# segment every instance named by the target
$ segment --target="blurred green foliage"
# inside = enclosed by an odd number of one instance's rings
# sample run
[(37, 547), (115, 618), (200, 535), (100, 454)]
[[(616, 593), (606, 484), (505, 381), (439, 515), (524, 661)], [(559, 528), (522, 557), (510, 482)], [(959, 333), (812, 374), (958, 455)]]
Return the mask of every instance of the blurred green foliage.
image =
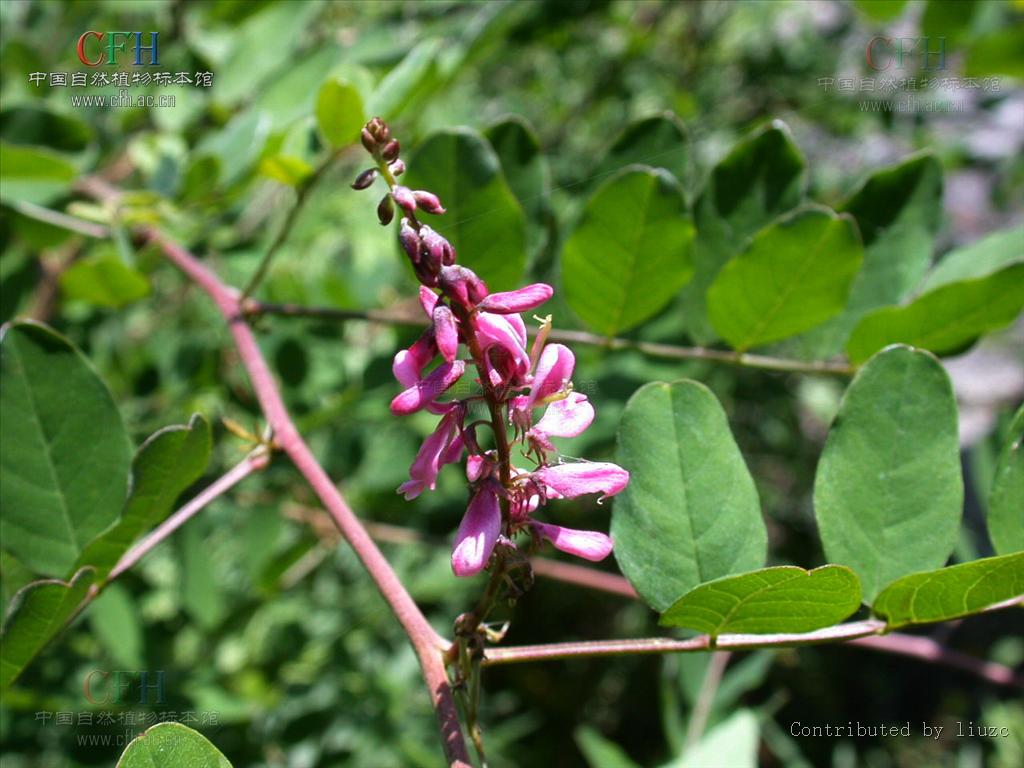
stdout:
[[(371, 200), (347, 187), (366, 162), (351, 129), (373, 113), (385, 115), (406, 147), (411, 174), (442, 194), (466, 260), (486, 259), (510, 286), (525, 274), (559, 286), (550, 310), (559, 328), (579, 328), (597, 314), (561, 290), (559, 254), (594, 191), (632, 163), (651, 165), (675, 176), (703, 239), (693, 246), (694, 281), (706, 288), (745, 238), (807, 197), (859, 216), (867, 263), (912, 250), (916, 272), (896, 286), (883, 271), (875, 282), (899, 299), (916, 284), (932, 256), (1018, 221), (1024, 199), (1020, 73), (1021, 8), (1011, 3), (797, 2), (282, 2), (118, 0), (66, 3), (37, 1), (0, 3), (0, 202), (0, 321), (23, 315), (44, 319), (82, 348), (110, 388), (134, 443), (200, 412), (215, 425), (225, 416), (259, 431), (256, 403), (214, 308), (147, 244), (131, 240), (132, 223), (157, 220), (235, 285), (243, 285), (281, 230), (295, 196), (329, 154), (338, 153), (309, 194), (258, 295), (267, 300), (350, 308), (411, 307), (415, 284), (387, 231), (375, 223)], [(237, 766), (433, 766), (441, 759), (435, 728), (414, 655), (351, 552), (322, 524), (313, 495), (281, 460), (208, 509), (122, 579), (5, 694), (0, 712), (5, 766), (113, 766), (123, 746), (82, 742), (82, 734), (124, 734), (124, 725), (78, 725), (80, 713), (190, 711), (217, 721), (196, 724)], [(868, 766), (1018, 766), (1024, 753), (1024, 709), (1012, 692), (983, 686), (969, 675), (849, 646), (734, 656), (708, 714), (709, 743), (735, 748), (736, 764)], [(423, 542), (384, 545), (398, 572), (442, 634), (482, 586), (451, 577), (446, 546), (466, 503), (457, 470), (442, 475), (438, 490), (408, 504), (395, 494), (431, 418), (391, 419), (391, 355), (418, 330), (265, 317), (255, 324), (299, 427), (356, 510), (373, 521), (412, 528)], [(493, 766), (661, 765), (681, 754), (707, 656), (576, 661), (497, 668), (486, 672), (483, 719)], [(596, 425), (570, 449), (591, 459), (609, 458), (627, 398), (650, 380), (700, 379), (719, 397), (761, 497), (773, 565), (824, 563), (811, 508), (814, 467), (843, 384), (577, 346), (577, 385), (597, 405)], [(873, 35), (945, 35), (951, 73), (1002, 77), (999, 90), (957, 90), (963, 113), (865, 111), (862, 94), (823, 87), (821, 78), (870, 77), (863, 51)], [(74, 47), (84, 30), (159, 30), (161, 71), (212, 72), (213, 86), (132, 86), (131, 94), (175, 95), (174, 107), (91, 108), (71, 105), (72, 93), (117, 95), (114, 85), (77, 88), (32, 83), (31, 73), (82, 72)], [(657, 617), (639, 604), (543, 580), (514, 609), (508, 644), (655, 633)], [(939, 630), (962, 651), (1016, 666), (1024, 659), (1020, 614), (981, 617)], [(713, 341), (701, 303), (686, 292), (666, 304), (658, 298), (634, 338), (677, 343)], [(957, 560), (989, 554), (980, 514), (1002, 443), (996, 434), (972, 448), (967, 518)], [(92, 702), (82, 688), (91, 671), (163, 670), (166, 704)], [(912, 739), (791, 739), (789, 724), (857, 721), (914, 724)], [(133, 192), (116, 211), (69, 194), (72, 179), (102, 168)], [(970, 721), (1008, 726), (1008, 739), (927, 739), (916, 726)], [(94, 240), (38, 220), (39, 204), (106, 227), (113, 237)], [(873, 210), (857, 183), (887, 165), (872, 183), (900, 187), (909, 203), (898, 210)], [(214, 458), (199, 489), (240, 458), (246, 446), (216, 425)], [(608, 530), (609, 508), (583, 502), (561, 506), (559, 523)], [(779, 343), (779, 352), (812, 356), (843, 347), (811, 334)], [(5, 552), (1, 561), (4, 603), (32, 575)], [(849, 333), (870, 300), (835, 321)], [(74, 725), (36, 718), (39, 711), (74, 713)], [(432, 142), (445, 144), (432, 163), (415, 164)]]

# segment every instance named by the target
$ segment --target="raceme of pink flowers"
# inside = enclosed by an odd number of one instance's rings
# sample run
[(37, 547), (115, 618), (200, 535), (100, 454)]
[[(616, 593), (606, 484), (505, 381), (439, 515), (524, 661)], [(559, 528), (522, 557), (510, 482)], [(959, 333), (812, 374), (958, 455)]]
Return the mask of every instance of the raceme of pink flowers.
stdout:
[[(561, 462), (551, 438), (578, 437), (594, 420), (594, 408), (585, 395), (573, 390), (574, 353), (562, 344), (545, 344), (549, 324), (545, 320), (531, 347), (528, 342), (526, 326), (521, 314), (538, 308), (553, 296), (552, 287), (540, 282), (513, 291), (492, 293), (473, 271), (456, 263), (456, 251), (444, 237), (418, 220), (417, 213), (443, 214), (442, 202), (432, 193), (400, 186), (394, 179), (406, 168), (398, 156), (398, 145), (384, 122), (374, 119), (363, 129), (363, 144), (378, 162), (378, 168), (362, 172), (352, 187), (367, 189), (380, 173), (390, 185), (377, 210), (382, 224), (390, 223), (396, 205), (405, 215), (400, 222), (399, 241), (421, 283), (420, 300), (429, 325), (417, 341), (394, 356), (393, 374), (403, 389), (391, 402), (391, 411), (398, 416), (425, 410), (440, 417), (436, 429), (424, 440), (409, 470), (410, 479), (397, 489), (408, 501), (435, 487), (443, 466), (460, 462), (465, 454), (470, 501), (455, 538), (451, 563), (456, 576), (472, 576), (486, 567), (500, 539), (511, 543), (518, 532), (528, 532), (535, 543), (545, 539), (558, 549), (595, 562), (612, 552), (612, 541), (605, 533), (576, 530), (535, 520), (533, 515), (550, 500), (600, 493), (599, 501), (622, 491), (630, 480), (628, 472), (615, 464), (583, 461)], [(497, 410), (505, 436), (490, 449), (481, 448), (476, 434), (482, 422), (494, 430), (492, 419), (480, 419), (489, 404)], [(467, 362), (475, 367), (478, 387), (467, 397), (449, 397), (448, 393), (466, 374)], [(528, 470), (510, 465), (513, 446), (535, 465)], [(469, 359), (459, 358), (460, 349), (465, 350)]]

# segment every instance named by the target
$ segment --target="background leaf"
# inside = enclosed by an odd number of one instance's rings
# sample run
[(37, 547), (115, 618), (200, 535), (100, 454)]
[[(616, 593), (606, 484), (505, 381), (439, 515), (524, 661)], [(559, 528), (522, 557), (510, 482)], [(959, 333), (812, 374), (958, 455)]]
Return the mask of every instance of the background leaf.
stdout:
[(392, 121), (402, 114), (416, 99), (417, 92), (429, 88), (432, 81), (438, 79), (437, 61), (444, 43), (438, 39), (427, 39), (420, 42), (410, 50), (400, 63), (391, 70), (378, 85), (372, 96), (368, 99), (366, 113), (371, 116), (380, 116), (386, 121)]
[(0, 469), (5, 480), (0, 485), (0, 499), (4, 512), (0, 524), (3, 546), (36, 572), (53, 576), (65, 576), (88, 541), (117, 518), (127, 493), (131, 444), (110, 393), (86, 359), (65, 338), (43, 325), (19, 321), (6, 329), (0, 347), (0, 370), (3, 382), (0, 392)]
[(817, 358), (829, 357), (840, 351), (860, 318), (874, 308), (897, 303), (905, 297), (921, 279), (931, 260), (935, 235), (942, 220), (942, 166), (930, 151), (914, 155), (899, 163), (872, 173), (838, 210), (854, 217), (862, 236), (864, 251), (863, 264), (852, 286), (845, 310), (839, 317), (801, 338), (799, 342), (805, 354)]
[(231, 768), (231, 764), (217, 748), (200, 733), (179, 723), (168, 722), (155, 725), (137, 737), (129, 744), (117, 764), (117, 768)]
[(840, 622), (855, 612), (861, 604), (860, 586), (856, 574), (844, 566), (826, 565), (809, 571), (793, 566), (778, 566), (702, 584), (676, 601), (661, 617), (660, 625), (685, 627), (714, 636), (727, 633), (755, 634), (808, 632)]
[(871, 609), (886, 621), (891, 629), (912, 624), (943, 621), (976, 613), (986, 607), (1024, 595), (1024, 552), (1010, 555), (988, 558), (904, 577), (887, 586), (879, 595)]
[(153, 435), (140, 447), (133, 460), (131, 472), (131, 491), (120, 518), (115, 524), (91, 541), (77, 561), (79, 566), (90, 565), (96, 569), (98, 580), (102, 580), (137, 538), (160, 523), (169, 515), (177, 497), (201, 477), (208, 464), (211, 451), (211, 434), (208, 422), (201, 415), (195, 414), (187, 426), (166, 427)]
[(1024, 261), (1024, 225), (993, 233), (971, 244), (952, 251), (945, 255), (926, 276), (917, 290), (918, 296), (946, 284), (984, 277), (1002, 269), (1007, 266)]
[(410, 169), (402, 182), (414, 189), (427, 189), (438, 195), (448, 212), (443, 218), (426, 217), (426, 222), (446, 237), (456, 249), (459, 262), (477, 272), (487, 283), (491, 290), (509, 290), (517, 286), (523, 275), (526, 255), (524, 214), (502, 175), (498, 158), (485, 139), (473, 130), (463, 128), (434, 132), (417, 148), (408, 162)]
[(148, 295), (150, 291), (149, 281), (142, 273), (127, 264), (117, 256), (109, 254), (88, 257), (76, 261), (61, 273), (59, 280), (61, 290), (66, 298), (84, 301), (96, 306), (116, 309), (136, 301)]
[(818, 466), (814, 488), (814, 507), (827, 560), (851, 567), (860, 577), (865, 600), (872, 600), (883, 586), (909, 573), (942, 566), (954, 548), (964, 499), (960, 465), (956, 402), (948, 375), (932, 354), (903, 346), (892, 346), (877, 354), (861, 369), (845, 393)]
[(673, 177), (661, 170), (630, 169), (603, 184), (589, 200), (581, 220), (565, 244), (562, 254), (562, 279), (568, 304), (587, 326), (600, 333), (611, 336), (642, 323), (665, 306), (692, 275), (693, 226), (686, 209), (681, 187)]
[(36, 147), (19, 146), (0, 141), (0, 199), (25, 201), (35, 203), (45, 203), (69, 189), (70, 183), (76, 174), (76, 169), (68, 160), (53, 151)]
[(527, 230), (527, 250), (534, 256), (546, 241), (550, 216), (548, 196), (550, 183), (547, 161), (541, 150), (538, 138), (533, 128), (520, 116), (513, 115), (502, 119), (488, 127), (485, 134), (496, 153), (509, 186), (524, 211)]
[(993, 547), (998, 554), (1006, 554), (1024, 550), (1024, 405), (1016, 413), (1010, 425), (1005, 444), (1000, 454), (989, 498), (987, 524)]
[(593, 173), (594, 177), (600, 182), (630, 165), (637, 164), (663, 169), (669, 173), (685, 188), (689, 175), (689, 140), (684, 126), (674, 113), (667, 112), (641, 119), (630, 124), (616, 138)]
[(319, 130), (329, 144), (336, 148), (358, 143), (362, 126), (366, 120), (362, 99), (359, 92), (354, 85), (337, 78), (329, 78), (321, 87), (317, 98), (315, 112)]
[(663, 768), (710, 768), (714, 766), (733, 768), (756, 768), (760, 729), (757, 717), (750, 710), (742, 709), (720, 724), (710, 730), (699, 743), (688, 749), (680, 759), (668, 764)]
[(143, 666), (142, 651), (142, 628), (139, 608), (126, 588), (117, 582), (106, 586), (101, 595), (90, 603), (88, 614), (89, 623), (93, 633), (103, 646), (110, 658), (117, 664), (127, 669), (137, 669)]
[(670, 384), (653, 382), (639, 389), (628, 402), (619, 427), (617, 461), (631, 472), (630, 484), (616, 500), (611, 523), (616, 558), (624, 573), (645, 601), (657, 611), (662, 611), (700, 583), (763, 566), (767, 541), (756, 489), (730, 431), (725, 413), (712, 392), (699, 382), (685, 380)]
[(841, 312), (862, 259), (859, 237), (851, 219), (823, 208), (813, 207), (796, 212), (766, 227), (753, 237), (746, 249), (729, 261), (719, 273), (707, 292), (708, 315), (715, 331), (739, 351), (791, 336), (814, 327)]
[(694, 279), (682, 292), (683, 310), (688, 332), (697, 343), (705, 344), (715, 340), (716, 336), (707, 318), (705, 293), (720, 269), (745, 246), (747, 239), (779, 215), (797, 206), (803, 196), (806, 180), (805, 160), (793, 142), (788, 126), (776, 120), (757, 130), (736, 144), (726, 157), (716, 165), (695, 205), (694, 215), (697, 232), (694, 255)]
[(850, 360), (855, 363), (863, 361), (880, 349), (892, 343), (905, 343), (940, 354), (959, 352), (984, 333), (1006, 326), (1016, 318), (1024, 307), (1024, 263), (1011, 265), (984, 278), (947, 283), (919, 297), (906, 306), (881, 308), (864, 316), (853, 331), (846, 348)]
[(91, 569), (82, 569), (68, 582), (56, 580), (44, 580), (30, 583), (16, 594), (4, 620), (2, 633), (0, 637), (0, 690), (6, 689), (49, 641), (55, 637), (74, 616), (83, 602), (94, 579)]

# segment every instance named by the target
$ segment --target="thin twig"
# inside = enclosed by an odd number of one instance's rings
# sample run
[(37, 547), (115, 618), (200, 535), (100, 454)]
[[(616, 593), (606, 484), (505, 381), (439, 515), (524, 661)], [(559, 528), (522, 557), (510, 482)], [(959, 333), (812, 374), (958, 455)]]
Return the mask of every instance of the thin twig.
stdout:
[(10, 200), (5, 203), (22, 215), (53, 226), (97, 239), (104, 239), (110, 236), (110, 230), (106, 226), (60, 212), (26, 201)]
[[(606, 337), (584, 331), (568, 330), (551, 330), (549, 340), (603, 347), (610, 350), (635, 350), (651, 357), (679, 360), (701, 360), (749, 368), (780, 372), (852, 376), (856, 371), (855, 367), (847, 363), (836, 361), (803, 361), (697, 346), (683, 346), (614, 337)], [(244, 304), (245, 313), (250, 316), (271, 315), (298, 318), (310, 318), (335, 321), (360, 321), (398, 325), (424, 326), (425, 319), (407, 313), (381, 310), (355, 310), (284, 303), (272, 303), (246, 300)]]
[(275, 238), (261, 259), (255, 271), (243, 290), (241, 296), (243, 300), (251, 295), (261, 283), (278, 251), (288, 238), (312, 190), (341, 153), (337, 150), (326, 157), (309, 176), (302, 180), (296, 187), (296, 198)]
[(196, 514), (249, 475), (265, 467), (270, 460), (266, 450), (257, 450), (247, 456), (239, 463), (203, 490), (127, 551), (108, 574), (107, 581), (115, 579), (125, 571), (131, 568), (155, 547)]

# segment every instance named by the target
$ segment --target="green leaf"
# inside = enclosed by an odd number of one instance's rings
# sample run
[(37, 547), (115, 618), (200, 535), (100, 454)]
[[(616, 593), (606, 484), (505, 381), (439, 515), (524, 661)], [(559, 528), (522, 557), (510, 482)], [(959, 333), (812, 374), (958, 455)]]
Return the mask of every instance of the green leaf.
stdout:
[(438, 59), (442, 49), (443, 42), (439, 39), (426, 39), (417, 44), (382, 80), (368, 101), (366, 113), (373, 116), (380, 116), (386, 121), (393, 121), (403, 113), (416, 99), (418, 91), (428, 89), (432, 81), (438, 78)]
[(297, 187), (311, 174), (313, 169), (307, 162), (298, 157), (282, 154), (278, 154), (263, 159), (260, 164), (260, 173), (265, 176), (288, 186)]
[(181, 585), (182, 604), (199, 626), (207, 630), (212, 630), (224, 619), (229, 609), (225, 593), (217, 576), (214, 560), (208, 543), (201, 528), (194, 524), (183, 527), (179, 539), (182, 554), (183, 574)]
[(668, 764), (663, 768), (710, 768), (714, 766), (733, 768), (756, 768), (759, 762), (757, 758), (760, 728), (757, 717), (750, 710), (741, 710), (725, 721), (713, 728), (694, 746), (688, 749), (681, 758)]
[(6, 689), (21, 673), (45, 645), (57, 635), (76, 614), (85, 599), (94, 579), (91, 569), (81, 569), (69, 583), (57, 580), (43, 580), (30, 583), (19, 591), (15, 596), (5, 618), (0, 636), (0, 690)]
[(695, 205), (694, 213), (697, 232), (694, 255), (694, 278), (682, 292), (684, 316), (689, 333), (698, 343), (709, 343), (716, 338), (706, 314), (706, 292), (721, 268), (744, 247), (748, 238), (777, 217), (797, 206), (803, 197), (806, 178), (805, 161), (792, 140), (788, 127), (780, 121), (774, 121), (740, 141), (714, 169)]
[(142, 666), (142, 656), (143, 638), (139, 611), (127, 589), (119, 583), (114, 583), (105, 587), (101, 595), (91, 603), (89, 613), (89, 623), (93, 633), (100, 642), (112, 660), (123, 668), (136, 669)]
[(890, 21), (900, 16), (906, 4), (907, 0), (855, 0), (855, 7), (870, 18), (877, 21)]
[[(942, 50), (939, 45), (945, 45), (951, 54), (953, 46), (957, 45), (969, 34), (973, 15), (979, 4), (973, 0), (927, 0), (921, 19), (922, 44), (930, 44), (928, 49), (934, 53)], [(933, 55), (929, 58), (933, 63), (938, 62), (938, 55)]]
[(977, 77), (1007, 75), (1016, 78), (1024, 78), (1024, 60), (1019, 53), (1024, 47), (1024, 26), (1012, 22), (1004, 28), (976, 37), (968, 46), (965, 64), (965, 76)]
[(814, 490), (815, 511), (827, 560), (851, 567), (860, 577), (865, 600), (872, 600), (883, 586), (908, 573), (942, 566), (953, 549), (959, 528), (963, 499), (956, 403), (951, 383), (943, 367), (931, 354), (904, 346), (892, 346), (877, 354), (862, 368), (845, 393), (818, 466)]
[(548, 199), (549, 185), (549, 173), (547, 163), (541, 151), (540, 144), (535, 132), (526, 120), (518, 116), (507, 116), (486, 129), (485, 134), (499, 158), (503, 172), (511, 190), (525, 213), (527, 229), (528, 251), (533, 255), (542, 247), (546, 239), (546, 225), (550, 216)]
[(987, 524), (991, 541), (996, 552), (1002, 555), (1024, 550), (1024, 405), (1017, 412), (1011, 422), (1005, 444), (999, 457), (989, 498)]
[(862, 261), (862, 251), (858, 234), (850, 218), (819, 207), (809, 207), (784, 217), (756, 234), (745, 250), (729, 261), (719, 273), (707, 292), (708, 315), (716, 332), (736, 349), (741, 350), (789, 337), (814, 327), (839, 314), (845, 305), (852, 283)]
[(669, 302), (692, 275), (692, 253), (694, 232), (679, 183), (663, 170), (632, 168), (603, 184), (589, 200), (579, 224), (565, 243), (562, 254), (562, 275), (566, 301), (575, 313), (594, 331), (610, 336), (636, 326), (653, 316)]
[(68, 191), (70, 183), (76, 176), (76, 168), (62, 156), (52, 151), (36, 147), (17, 146), (0, 140), (0, 199), (7, 201), (24, 201), (43, 204)]
[(878, 309), (864, 316), (854, 330), (846, 346), (848, 357), (855, 363), (865, 360), (878, 350), (891, 343), (902, 342), (940, 354), (959, 352), (984, 333), (1004, 327), (1014, 321), (1024, 307), (1024, 263), (1019, 263), (983, 278), (945, 284), (917, 298), (908, 305)]
[(1024, 552), (988, 558), (904, 577), (887, 586), (879, 595), (871, 609), (887, 622), (889, 628), (893, 629), (912, 624), (944, 621), (976, 613), (989, 606), (1024, 596)]
[(714, 636), (727, 633), (751, 634), (794, 633), (808, 632), (840, 622), (856, 612), (861, 602), (860, 584), (854, 572), (844, 566), (826, 565), (809, 571), (793, 566), (779, 566), (716, 580), (699, 586), (676, 601), (661, 617), (660, 625), (685, 627)]
[(488, 284), (491, 290), (509, 290), (519, 286), (525, 264), (525, 225), (523, 212), (503, 177), (497, 155), (480, 134), (467, 127), (432, 133), (416, 150), (409, 161), (409, 170), (404, 183), (415, 189), (426, 189), (438, 195), (448, 212), (444, 217), (426, 217), (429, 224), (447, 238), (456, 249), (460, 263), (476, 271)]
[(985, 277), (1010, 265), (1024, 261), (1024, 225), (996, 232), (967, 246), (959, 248), (945, 255), (926, 276), (917, 290), (918, 296), (946, 284)]
[(117, 309), (147, 296), (150, 291), (150, 284), (145, 275), (127, 264), (120, 257), (110, 254), (101, 254), (76, 261), (60, 275), (59, 282), (62, 293), (67, 299), (80, 300), (96, 306)]
[(914, 155), (898, 164), (872, 173), (838, 210), (854, 216), (863, 238), (864, 254), (862, 268), (853, 283), (845, 309), (839, 317), (802, 337), (800, 341), (807, 355), (821, 359), (838, 353), (861, 317), (871, 309), (899, 302), (918, 284), (931, 261), (934, 237), (942, 219), (942, 169), (937, 157), (927, 152)]
[(139, 536), (161, 523), (170, 513), (175, 501), (186, 489), (200, 478), (208, 465), (211, 451), (211, 431), (208, 423), (201, 415), (195, 414), (187, 426), (177, 425), (164, 428), (150, 436), (135, 455), (131, 471), (131, 492), (119, 520), (89, 543), (78, 560), (78, 566), (90, 565), (96, 568), (97, 581), (102, 581), (119, 559)]
[(330, 78), (321, 86), (317, 99), (315, 113), (320, 132), (330, 145), (336, 148), (347, 146), (358, 142), (362, 125), (366, 122), (362, 99), (358, 90), (351, 84), (337, 78)]
[(685, 128), (674, 113), (667, 112), (633, 122), (617, 137), (594, 172), (594, 176), (601, 180), (616, 173), (629, 165), (638, 164), (664, 169), (683, 185), (689, 177), (689, 141)]
[(639, 768), (638, 764), (631, 759), (621, 747), (606, 738), (593, 728), (582, 726), (573, 733), (577, 744), (590, 768)]
[(45, 326), (29, 322), (17, 322), (6, 328), (0, 347), (0, 412), (0, 469), (5, 480), (0, 485), (0, 535), (4, 547), (36, 572), (59, 577), (67, 573), (88, 541), (116, 520), (126, 497), (132, 447), (110, 393), (87, 360), (68, 340)]
[(215, 746), (200, 733), (179, 723), (165, 722), (153, 726), (130, 742), (117, 764), (116, 768), (231, 768), (231, 763)]
[(640, 388), (627, 403), (618, 431), (617, 461), (632, 473), (629, 485), (616, 500), (611, 519), (616, 558), (622, 570), (644, 600), (656, 610), (663, 611), (689, 590), (712, 579), (763, 567), (766, 554), (766, 530), (762, 520), (756, 488), (731, 433), (723, 409), (711, 391), (699, 382), (684, 380), (670, 384), (655, 382)]

